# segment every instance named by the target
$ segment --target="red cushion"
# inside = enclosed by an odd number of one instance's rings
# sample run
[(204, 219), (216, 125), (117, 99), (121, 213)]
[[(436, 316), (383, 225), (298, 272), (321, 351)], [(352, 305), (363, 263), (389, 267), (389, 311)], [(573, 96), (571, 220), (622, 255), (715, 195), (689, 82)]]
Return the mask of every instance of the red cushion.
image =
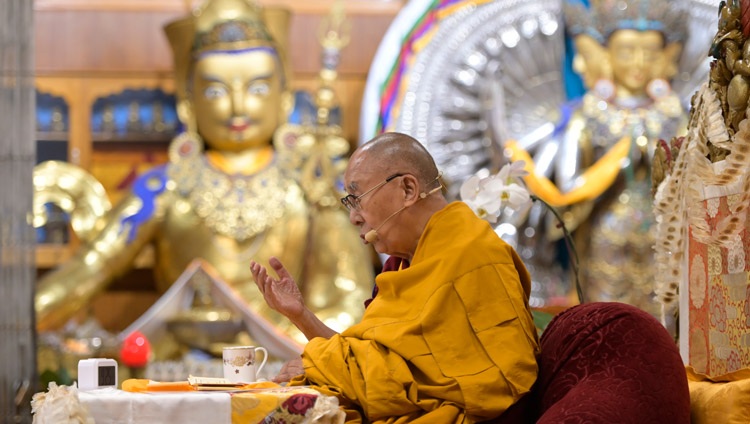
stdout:
[(533, 392), (539, 424), (586, 423), (690, 423), (690, 410), (688, 384), (684, 366), (675, 343), (662, 325), (649, 314), (635, 307), (621, 303), (595, 302), (572, 307), (557, 315), (542, 334), (538, 379)]

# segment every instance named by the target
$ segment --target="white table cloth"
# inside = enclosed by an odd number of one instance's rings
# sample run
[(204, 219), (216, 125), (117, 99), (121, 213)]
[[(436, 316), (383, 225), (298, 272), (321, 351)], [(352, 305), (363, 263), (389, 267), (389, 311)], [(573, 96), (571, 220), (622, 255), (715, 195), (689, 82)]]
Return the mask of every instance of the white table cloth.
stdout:
[(79, 391), (80, 402), (87, 407), (96, 424), (129, 424), (162, 423), (197, 424), (213, 423), (218, 424), (232, 422), (231, 415), (231, 398), (228, 393), (218, 392), (173, 392), (133, 393), (109, 388), (90, 391)]

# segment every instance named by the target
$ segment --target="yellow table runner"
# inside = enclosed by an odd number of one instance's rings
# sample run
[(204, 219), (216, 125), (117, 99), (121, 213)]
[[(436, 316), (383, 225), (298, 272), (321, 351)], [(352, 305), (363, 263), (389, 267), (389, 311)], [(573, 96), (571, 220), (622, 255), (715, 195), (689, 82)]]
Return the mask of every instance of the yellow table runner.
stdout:
[[(266, 424), (277, 423), (299, 423), (303, 422), (328, 423), (344, 423), (344, 412), (338, 408), (338, 399), (331, 397), (325, 396), (313, 389), (306, 387), (280, 387), (276, 389), (264, 389), (233, 393), (231, 398), (232, 416), (232, 424), (256, 424), (262, 422)], [(310, 421), (305, 421), (306, 417)]]

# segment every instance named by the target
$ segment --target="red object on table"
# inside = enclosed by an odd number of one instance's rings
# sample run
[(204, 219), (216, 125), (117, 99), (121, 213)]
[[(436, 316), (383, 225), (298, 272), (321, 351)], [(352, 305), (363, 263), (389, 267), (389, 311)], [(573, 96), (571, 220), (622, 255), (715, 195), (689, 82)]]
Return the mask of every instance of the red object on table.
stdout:
[(151, 347), (149, 341), (142, 333), (135, 331), (126, 337), (123, 343), (120, 353), (120, 358), (123, 363), (129, 367), (140, 368), (146, 366), (151, 353)]

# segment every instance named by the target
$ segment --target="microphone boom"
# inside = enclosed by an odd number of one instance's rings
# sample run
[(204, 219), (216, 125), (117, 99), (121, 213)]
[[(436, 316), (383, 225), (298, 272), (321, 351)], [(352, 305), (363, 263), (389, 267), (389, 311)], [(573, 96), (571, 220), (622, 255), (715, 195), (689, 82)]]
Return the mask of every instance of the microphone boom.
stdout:
[[(371, 244), (377, 242), (379, 239), (378, 231), (392, 218), (406, 208), (406, 205), (393, 213), (389, 216), (375, 229), (369, 231), (365, 234), (364, 238), (367, 242)], [(442, 183), (440, 186), (434, 189), (427, 193), (424, 192), (420, 193), (419, 200), (421, 200), (434, 193), (442, 189)]]

